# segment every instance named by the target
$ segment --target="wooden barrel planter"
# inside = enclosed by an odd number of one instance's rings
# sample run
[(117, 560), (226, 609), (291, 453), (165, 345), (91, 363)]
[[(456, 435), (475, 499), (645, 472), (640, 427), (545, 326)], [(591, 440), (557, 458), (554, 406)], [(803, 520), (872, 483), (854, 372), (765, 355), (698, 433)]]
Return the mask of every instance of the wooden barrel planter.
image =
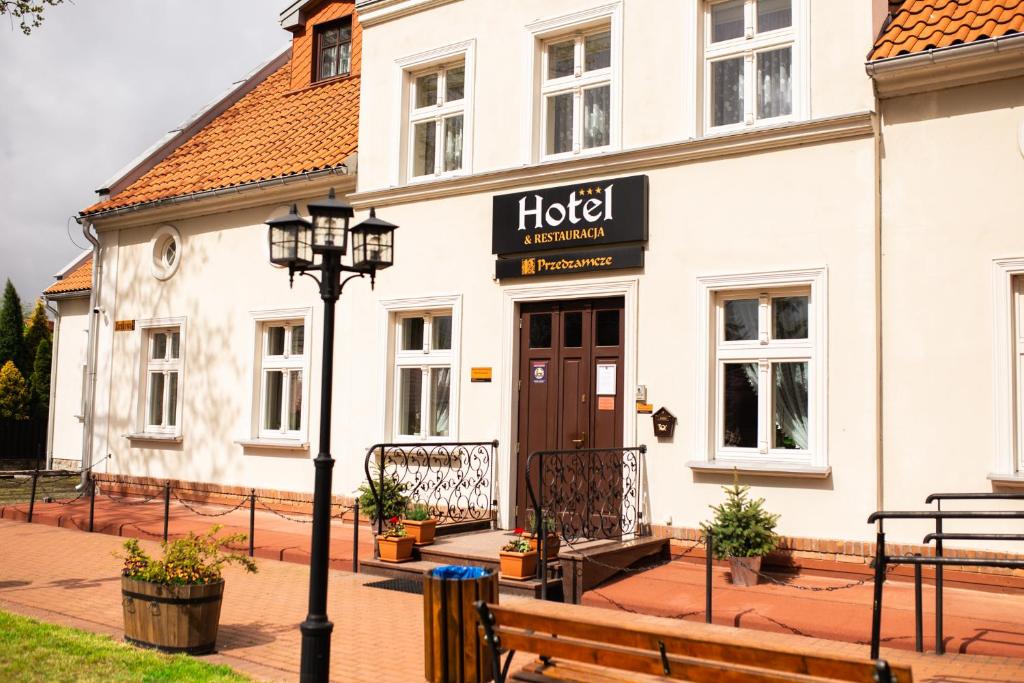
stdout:
[(474, 602), (479, 600), (491, 604), (498, 603), (498, 578), (493, 570), (478, 567), (458, 566), (445, 566), (427, 571), (423, 578), (425, 655), (425, 678), (432, 683), (485, 683), (493, 680), (490, 650), (480, 633)]
[(168, 586), (122, 577), (122, 598), (126, 641), (135, 645), (169, 653), (206, 654), (215, 650), (224, 586), (223, 580), (213, 584)]

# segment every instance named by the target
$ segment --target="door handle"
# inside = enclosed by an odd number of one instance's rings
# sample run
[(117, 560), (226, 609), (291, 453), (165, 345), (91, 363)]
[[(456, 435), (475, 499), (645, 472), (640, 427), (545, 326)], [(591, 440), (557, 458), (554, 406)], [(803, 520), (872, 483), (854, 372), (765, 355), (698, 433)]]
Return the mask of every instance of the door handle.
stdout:
[(586, 432), (582, 432), (579, 438), (571, 439), (577, 449), (579, 449), (585, 441), (586, 437)]

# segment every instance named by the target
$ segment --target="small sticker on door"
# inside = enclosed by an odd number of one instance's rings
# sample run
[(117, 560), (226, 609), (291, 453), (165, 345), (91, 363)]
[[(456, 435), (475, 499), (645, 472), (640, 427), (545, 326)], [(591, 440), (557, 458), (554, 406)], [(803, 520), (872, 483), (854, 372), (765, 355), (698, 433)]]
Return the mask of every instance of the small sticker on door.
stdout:
[(547, 379), (547, 371), (548, 361), (531, 361), (531, 377), (533, 383), (541, 384), (545, 384)]
[(615, 396), (598, 396), (598, 411), (614, 411), (615, 407)]

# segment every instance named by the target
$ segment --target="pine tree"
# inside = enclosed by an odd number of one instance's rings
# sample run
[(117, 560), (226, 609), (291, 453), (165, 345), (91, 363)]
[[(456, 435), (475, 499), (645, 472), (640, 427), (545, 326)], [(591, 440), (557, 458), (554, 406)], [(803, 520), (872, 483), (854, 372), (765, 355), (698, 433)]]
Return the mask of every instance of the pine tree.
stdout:
[(31, 394), (29, 386), (13, 361), (7, 361), (0, 371), (0, 419), (29, 420), (31, 412)]
[(22, 376), (31, 370), (31, 362), (27, 351), (24, 334), (24, 319), (20, 299), (12, 283), (8, 279), (5, 287), (2, 306), (0, 306), (0, 365), (12, 360)]
[(24, 335), (28, 358), (33, 360), (33, 367), (38, 345), (44, 339), (48, 339), (52, 341), (52, 333), (50, 332), (49, 323), (42, 300), (37, 300), (25, 329)]
[(36, 414), (41, 417), (47, 415), (49, 406), (51, 374), (52, 348), (49, 338), (45, 337), (39, 342), (36, 352), (32, 371), (29, 382)]

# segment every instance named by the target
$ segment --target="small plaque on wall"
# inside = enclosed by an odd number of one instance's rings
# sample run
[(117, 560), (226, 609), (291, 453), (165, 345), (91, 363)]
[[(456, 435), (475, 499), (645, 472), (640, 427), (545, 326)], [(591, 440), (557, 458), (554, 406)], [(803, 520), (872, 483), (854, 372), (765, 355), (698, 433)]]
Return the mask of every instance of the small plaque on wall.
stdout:
[(115, 331), (120, 332), (130, 332), (135, 330), (135, 320), (119, 320), (115, 322)]
[(471, 382), (481, 382), (488, 383), (492, 381), (492, 368), (488, 367), (475, 367), (471, 369)]

